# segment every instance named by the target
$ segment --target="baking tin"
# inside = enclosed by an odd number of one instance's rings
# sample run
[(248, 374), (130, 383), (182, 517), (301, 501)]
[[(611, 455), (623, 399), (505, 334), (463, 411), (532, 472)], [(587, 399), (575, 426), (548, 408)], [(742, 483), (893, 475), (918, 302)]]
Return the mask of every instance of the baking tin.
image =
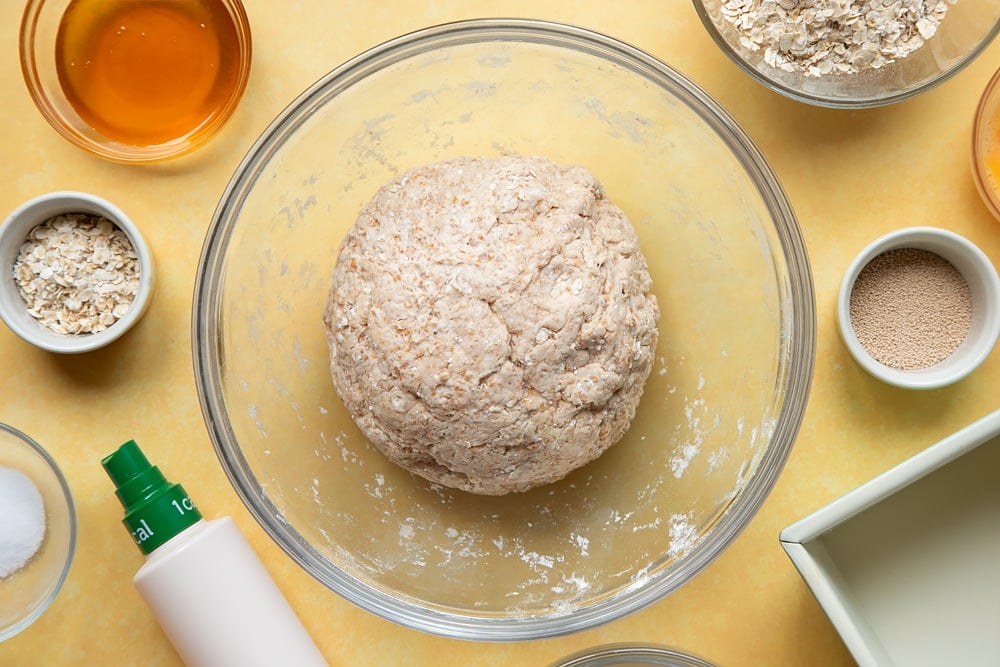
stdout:
[(996, 667), (1000, 661), (1000, 485), (996, 482), (1000, 463), (1000, 411), (996, 411), (937, 443), (780, 532), (780, 543), (861, 667), (939, 667), (946, 664), (967, 667)]

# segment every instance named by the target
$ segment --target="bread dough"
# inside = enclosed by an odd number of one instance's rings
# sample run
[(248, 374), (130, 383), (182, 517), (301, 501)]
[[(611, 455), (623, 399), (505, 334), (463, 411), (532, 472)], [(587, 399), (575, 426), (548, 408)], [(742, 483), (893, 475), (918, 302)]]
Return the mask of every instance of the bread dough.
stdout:
[(342, 242), (324, 315), (335, 388), (363, 434), (392, 461), (434, 482), (479, 494), (500, 495), (553, 482), (594, 459), (621, 438), (631, 422), (655, 357), (659, 311), (635, 230), (620, 209), (605, 199), (601, 183), (585, 168), (559, 166), (542, 157), (501, 157), (488, 159), (458, 158), (413, 169), (382, 185)]

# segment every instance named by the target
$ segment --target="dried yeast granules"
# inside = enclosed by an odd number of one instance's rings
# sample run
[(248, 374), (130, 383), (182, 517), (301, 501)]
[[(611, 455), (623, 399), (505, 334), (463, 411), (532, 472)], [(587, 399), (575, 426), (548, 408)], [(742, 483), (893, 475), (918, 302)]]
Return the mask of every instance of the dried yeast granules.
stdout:
[(970, 288), (961, 273), (947, 260), (930, 251), (913, 248), (901, 248), (888, 251), (876, 257), (861, 270), (852, 289), (849, 308), (852, 327), (864, 349), (883, 365), (902, 370), (925, 369), (945, 359), (958, 348), (970, 330), (972, 313)]

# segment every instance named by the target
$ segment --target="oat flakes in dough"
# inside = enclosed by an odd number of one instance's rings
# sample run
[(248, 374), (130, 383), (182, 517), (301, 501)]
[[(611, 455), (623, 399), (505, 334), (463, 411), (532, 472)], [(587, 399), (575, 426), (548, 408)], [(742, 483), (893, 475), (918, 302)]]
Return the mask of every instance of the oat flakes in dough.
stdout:
[(542, 157), (505, 157), (489, 159), (458, 158), (413, 169), (382, 185), (341, 244), (325, 314), (334, 385), (361, 431), (394, 462), (432, 481), (476, 493), (495, 495), (525, 490), (557, 480), (595, 458), (620, 439), (631, 422), (654, 359), (659, 311), (636, 233), (621, 210), (606, 200), (600, 182), (584, 168), (559, 166)]

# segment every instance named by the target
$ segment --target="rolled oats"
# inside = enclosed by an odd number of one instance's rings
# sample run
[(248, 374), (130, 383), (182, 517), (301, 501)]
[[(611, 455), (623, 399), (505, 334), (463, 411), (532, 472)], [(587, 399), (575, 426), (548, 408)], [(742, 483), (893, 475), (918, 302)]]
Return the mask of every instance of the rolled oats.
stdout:
[(818, 77), (834, 74), (853, 74), (868, 69), (876, 69), (909, 55), (934, 36), (950, 5), (958, 0), (722, 0), (720, 14), (736, 28), (741, 46), (753, 52), (761, 51), (765, 63), (780, 70)]
[(56, 216), (33, 228), (22, 245), (13, 267), (13, 275), (29, 314), (52, 331), (65, 334), (87, 334), (102, 331), (113, 324), (127, 313), (138, 292), (140, 277), (138, 256), (128, 237), (110, 221), (103, 217), (79, 213), (69, 213)]

